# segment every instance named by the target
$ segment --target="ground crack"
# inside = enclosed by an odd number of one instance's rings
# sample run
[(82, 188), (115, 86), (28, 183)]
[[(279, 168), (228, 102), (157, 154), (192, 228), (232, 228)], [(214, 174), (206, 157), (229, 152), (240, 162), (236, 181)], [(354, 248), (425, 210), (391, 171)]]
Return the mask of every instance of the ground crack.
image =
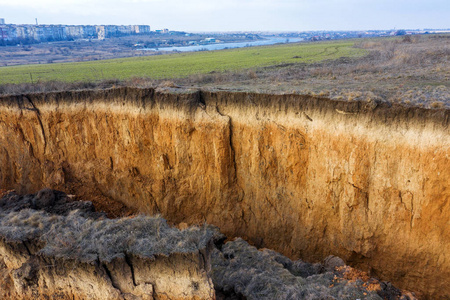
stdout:
[(109, 279), (111, 283), (111, 284), (113, 287), (114, 288), (122, 293), (121, 289), (115, 284), (112, 276), (111, 272), (106, 265), (107, 264), (103, 264), (101, 265), (104, 270), (106, 275)]
[[(40, 125), (41, 130), (44, 141), (44, 153), (46, 153), (47, 147), (47, 139), (45, 133), (44, 127), (42, 122), (40, 110), (38, 109), (30, 98), (26, 96), (22, 96), (25, 100), (26, 98), (33, 108), (28, 108), (22, 107), (25, 109), (33, 111), (36, 113), (36, 116)], [(22, 103), (23, 105), (23, 101), (22, 99)]]
[(125, 261), (130, 268), (132, 279), (133, 285), (136, 286), (137, 286), (135, 277), (135, 273), (133, 265), (131, 261), (131, 257), (125, 253)]
[(245, 198), (245, 191), (238, 183), (237, 167), (236, 158), (236, 153), (233, 142), (233, 133), (234, 133), (233, 129), (232, 118), (228, 115), (225, 114), (221, 112), (218, 106), (216, 104), (216, 110), (218, 114), (228, 119), (229, 137), (229, 145), (231, 152), (232, 166), (233, 164), (234, 172), (233, 179), (235, 184), (242, 193), (242, 197), (240, 197), (239, 201), (242, 201), (243, 198)]
[(30, 256), (33, 255), (26, 243), (26, 241), (22, 241), (22, 243), (25, 248), (27, 252)]

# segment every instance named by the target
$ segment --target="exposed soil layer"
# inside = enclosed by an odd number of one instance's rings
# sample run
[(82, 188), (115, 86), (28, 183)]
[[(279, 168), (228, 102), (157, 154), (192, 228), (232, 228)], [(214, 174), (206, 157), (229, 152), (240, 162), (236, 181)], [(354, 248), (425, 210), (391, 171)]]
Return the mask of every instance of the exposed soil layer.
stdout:
[(0, 98), (0, 187), (24, 193), (37, 191), (46, 186), (92, 198), (112, 199), (137, 211), (153, 214), (160, 213), (172, 223), (208, 223), (216, 225), (229, 237), (241, 236), (255, 246), (271, 248), (293, 259), (301, 258), (310, 261), (320, 261), (331, 254), (342, 257), (347, 263), (367, 271), (370, 275), (389, 280), (400, 287), (418, 292), (425, 298), (436, 299), (450, 297), (450, 225), (449, 110), (406, 107), (379, 102), (347, 102), (302, 95), (273, 95), (223, 92), (165, 93), (149, 89), (121, 88), (103, 91), (85, 91), (13, 96)]
[(275, 251), (266, 249), (258, 250), (240, 238), (223, 244), (225, 237), (212, 226), (188, 227), (181, 230), (168, 226), (165, 220), (160, 217), (138, 216), (131, 218), (105, 219), (103, 213), (97, 213), (90, 202), (77, 201), (62, 192), (43, 188), (39, 193), (20, 196), (13, 192), (6, 193), (0, 200), (0, 297), (11, 299), (133, 299), (217, 299), (237, 299), (260, 300), (285, 299), (312, 299), (417, 300), (411, 293), (403, 292), (386, 282), (381, 282), (360, 271), (345, 265), (342, 259), (334, 256), (327, 257), (322, 264), (312, 264), (301, 261), (293, 261)]
[(75, 201), (62, 192), (45, 189), (35, 194), (20, 196), (14, 193), (9, 193), (0, 199), (0, 298), (7, 299), (145, 299), (215, 299), (215, 293), (212, 281), (208, 274), (211, 267), (210, 255), (215, 237), (220, 236), (215, 228), (208, 226), (187, 228), (183, 231), (170, 227), (162, 217), (137, 216), (133, 218), (105, 219), (103, 213), (96, 213), (91, 202)]

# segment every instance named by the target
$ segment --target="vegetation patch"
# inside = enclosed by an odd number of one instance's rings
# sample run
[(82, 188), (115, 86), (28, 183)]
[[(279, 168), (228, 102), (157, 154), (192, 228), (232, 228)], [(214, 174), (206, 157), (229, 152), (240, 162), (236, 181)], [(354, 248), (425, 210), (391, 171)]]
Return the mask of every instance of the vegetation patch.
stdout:
[(415, 296), (405, 294), (388, 283), (371, 278), (364, 272), (359, 271), (347, 266), (340, 258), (333, 256), (328, 257), (323, 264), (311, 264), (300, 260), (293, 261), (278, 253), (269, 249), (259, 250), (239, 238), (225, 244), (221, 250), (215, 250), (212, 255), (212, 277), (215, 287), (224, 298), (235, 299), (253, 299), (257, 300), (268, 299), (369, 299), (374, 300), (391, 299), (414, 300)]
[[(92, 206), (83, 202), (71, 202), (64, 193), (47, 189), (34, 194), (19, 196), (14, 193), (7, 194), (0, 201), (0, 236), (10, 242), (18, 242), (37, 241), (43, 246), (38, 253), (46, 256), (67, 259), (74, 259), (84, 262), (92, 262), (98, 260), (108, 263), (117, 258), (123, 258), (128, 254), (144, 257), (152, 258), (157, 255), (163, 255), (168, 256), (174, 253), (190, 253), (205, 249), (209, 242), (218, 235), (218, 231), (212, 226), (195, 226), (182, 230), (169, 226), (166, 220), (159, 216), (150, 216), (140, 215), (132, 217), (113, 219), (107, 219), (101, 214), (92, 213)], [(50, 213), (51, 207), (57, 205), (62, 205), (66, 202), (67, 210), (60, 209), (61, 214)]]
[(153, 79), (174, 78), (181, 78), (196, 74), (206, 74), (212, 72), (234, 71), (251, 68), (278, 65), (287, 65), (299, 63), (312, 63), (324, 60), (334, 59), (345, 56), (350, 57), (361, 56), (365, 54), (365, 50), (352, 47), (355, 42), (347, 41), (301, 44), (288, 44), (259, 47), (252, 47), (214, 51), (187, 53), (179, 53), (164, 55), (115, 59), (74, 63), (64, 63), (54, 64), (13, 66), (0, 68), (0, 84), (11, 83), (32, 83), (55, 80), (69, 82), (94, 81), (113, 79), (129, 79), (135, 77), (144, 77)]

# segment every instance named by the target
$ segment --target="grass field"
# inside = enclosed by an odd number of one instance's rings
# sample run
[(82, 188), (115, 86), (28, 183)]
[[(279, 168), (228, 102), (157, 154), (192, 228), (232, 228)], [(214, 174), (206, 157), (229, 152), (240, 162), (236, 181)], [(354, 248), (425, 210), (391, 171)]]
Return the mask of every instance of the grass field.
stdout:
[(127, 79), (135, 77), (146, 77), (154, 79), (173, 78), (180, 78), (195, 74), (203, 74), (213, 72), (234, 71), (245, 69), (289, 63), (311, 63), (345, 56), (350, 57), (361, 56), (365, 54), (365, 50), (352, 47), (354, 43), (347, 41), (334, 41), (330, 42), (299, 44), (288, 44), (258, 47), (253, 47), (216, 51), (172, 54), (166, 55), (127, 58), (85, 62), (36, 65), (28, 65), (5, 67), (0, 67), (0, 84), (11, 83), (35, 83), (39, 81), (64, 81), (68, 82), (97, 81), (111, 79)]

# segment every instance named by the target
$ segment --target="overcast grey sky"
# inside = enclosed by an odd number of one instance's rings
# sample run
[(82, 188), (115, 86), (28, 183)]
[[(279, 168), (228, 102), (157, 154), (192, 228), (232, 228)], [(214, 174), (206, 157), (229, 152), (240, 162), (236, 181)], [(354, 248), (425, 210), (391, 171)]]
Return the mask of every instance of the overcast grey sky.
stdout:
[(172, 30), (199, 31), (268, 31), (342, 30), (407, 28), (411, 29), (424, 28), (450, 28), (450, 0), (184, 0), (34, 0), (0, 0), (0, 18), (5, 18), (7, 23), (24, 24), (34, 23), (36, 17), (41, 24), (141, 24), (150, 25), (152, 29), (168, 28)]

